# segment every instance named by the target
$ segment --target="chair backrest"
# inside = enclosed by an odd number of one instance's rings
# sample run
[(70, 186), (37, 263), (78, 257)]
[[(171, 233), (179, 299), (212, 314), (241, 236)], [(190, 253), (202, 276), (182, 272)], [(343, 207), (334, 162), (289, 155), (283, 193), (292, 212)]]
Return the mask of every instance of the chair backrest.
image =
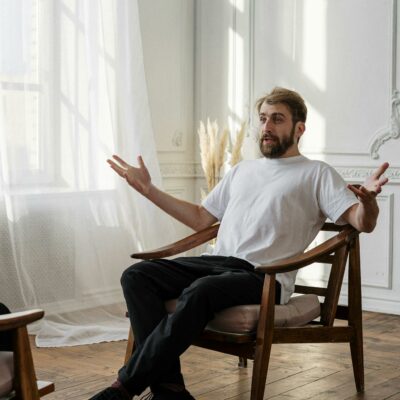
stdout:
[[(321, 317), (319, 323), (325, 326), (333, 326), (335, 318), (348, 320), (348, 306), (338, 306), (338, 303), (347, 262), (349, 260), (349, 281), (352, 273), (359, 271), (359, 261), (358, 248), (358, 233), (355, 229), (351, 233), (350, 238), (346, 245), (338, 248), (334, 252), (327, 256), (320, 257), (317, 262), (330, 265), (330, 270), (327, 285), (326, 287), (317, 287), (298, 285), (295, 286), (295, 293), (306, 294), (314, 294), (325, 298), (321, 306)], [(345, 227), (326, 222), (320, 231), (341, 232)]]

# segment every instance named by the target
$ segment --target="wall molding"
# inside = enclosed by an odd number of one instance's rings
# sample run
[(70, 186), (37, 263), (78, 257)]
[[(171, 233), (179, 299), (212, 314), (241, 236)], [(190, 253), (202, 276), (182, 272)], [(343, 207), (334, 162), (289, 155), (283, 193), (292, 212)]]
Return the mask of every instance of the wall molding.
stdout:
[[(393, 248), (394, 238), (393, 234), (394, 222), (394, 193), (388, 194), (380, 194), (377, 199), (380, 210), (380, 220), (373, 235), (362, 235), (360, 238), (360, 247), (365, 250), (361, 252), (361, 265), (368, 266), (363, 268), (362, 279), (362, 288), (369, 288), (384, 289), (393, 290)], [(375, 251), (377, 237), (381, 237), (381, 242), (379, 246), (379, 253)], [(348, 283), (346, 279), (344, 282)]]
[(391, 118), (388, 126), (376, 132), (370, 143), (369, 152), (372, 159), (379, 159), (379, 150), (383, 144), (390, 140), (397, 139), (400, 137), (400, 93), (397, 87), (397, 58), (399, 55), (397, 51), (398, 42), (397, 38), (398, 32), (398, 17), (397, 2), (396, 0), (392, 0), (392, 24), (391, 28), (392, 32), (392, 62), (390, 74), (391, 78), (392, 95), (390, 104), (391, 106)]
[[(390, 43), (385, 61), (385, 70), (387, 60), (387, 76), (385, 73), (385, 81), (387, 78), (388, 90), (385, 89), (385, 100), (388, 110), (388, 117), (385, 116), (384, 121), (379, 123), (379, 127), (368, 132), (368, 138), (361, 151), (355, 148), (350, 151), (342, 147), (329, 145), (329, 148), (318, 148), (312, 147), (305, 149), (308, 154), (320, 154), (336, 156), (344, 155), (370, 158), (374, 160), (379, 159), (379, 152), (381, 148), (386, 142), (400, 138), (400, 88), (397, 81), (398, 80), (400, 65), (400, 40), (398, 37), (398, 27), (400, 27), (400, 18), (398, 10), (397, 0), (389, 0), (388, 2), (384, 2), (388, 17), (389, 23), (385, 24), (384, 39), (386, 43)], [(256, 4), (254, 4), (254, 0), (250, 0), (249, 22), (250, 20), (249, 37), (253, 40), (249, 45), (249, 63), (250, 67), (249, 80), (250, 104), (254, 104), (254, 100), (255, 70), (254, 72), (255, 58), (254, 38), (255, 12)]]
[[(164, 162), (160, 164), (161, 174), (163, 178), (175, 178), (179, 179), (184, 178), (190, 178), (195, 179), (204, 177), (203, 171), (200, 162), (180, 162), (176, 163), (172, 162), (168, 163)], [(334, 167), (345, 180), (354, 181), (363, 181), (366, 177), (371, 175), (376, 168), (376, 166), (335, 166)], [(389, 177), (390, 184), (400, 184), (400, 167), (391, 167), (386, 171), (385, 176)]]
[(200, 163), (190, 162), (182, 162), (176, 163), (170, 162), (172, 163), (160, 163), (160, 169), (162, 178), (194, 178), (192, 179), (199, 178), (203, 178), (204, 176), (202, 168)]
[[(362, 300), (362, 310), (367, 311), (385, 313), (397, 315), (400, 315), (400, 311), (399, 306), (400, 299), (395, 298), (393, 299), (390, 298), (386, 299), (374, 296), (366, 295), (364, 293)], [(339, 304), (348, 304), (348, 296), (344, 294), (339, 297)]]
[(372, 159), (379, 159), (379, 150), (382, 145), (386, 142), (393, 139), (398, 139), (400, 136), (400, 91), (395, 89), (393, 92), (391, 103), (392, 106), (391, 121), (390, 127), (382, 130), (377, 133), (370, 146), (370, 154)]
[[(376, 168), (376, 166), (335, 166), (334, 167), (345, 180), (358, 181), (363, 181), (367, 177), (371, 175)], [(391, 167), (385, 172), (385, 176), (389, 178), (389, 184), (400, 184), (400, 167)]]

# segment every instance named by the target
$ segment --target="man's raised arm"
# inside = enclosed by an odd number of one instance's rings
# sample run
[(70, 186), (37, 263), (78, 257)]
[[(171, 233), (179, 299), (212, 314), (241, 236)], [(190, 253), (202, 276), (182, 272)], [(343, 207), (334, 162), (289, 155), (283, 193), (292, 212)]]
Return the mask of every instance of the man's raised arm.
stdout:
[(111, 168), (120, 176), (126, 180), (128, 184), (164, 211), (179, 221), (188, 226), (196, 231), (203, 229), (218, 221), (217, 219), (202, 206), (182, 200), (176, 198), (162, 191), (152, 184), (150, 175), (141, 156), (138, 157), (138, 168), (127, 163), (117, 155), (113, 155), (113, 159), (107, 160)]
[(372, 232), (376, 225), (379, 210), (376, 199), (376, 195), (381, 192), (383, 186), (388, 182), (388, 178), (383, 175), (389, 166), (389, 164), (385, 162), (369, 177), (366, 180), (363, 185), (357, 188), (352, 185), (348, 185), (348, 187), (357, 197), (360, 203), (354, 205), (347, 210), (341, 217), (361, 232)]

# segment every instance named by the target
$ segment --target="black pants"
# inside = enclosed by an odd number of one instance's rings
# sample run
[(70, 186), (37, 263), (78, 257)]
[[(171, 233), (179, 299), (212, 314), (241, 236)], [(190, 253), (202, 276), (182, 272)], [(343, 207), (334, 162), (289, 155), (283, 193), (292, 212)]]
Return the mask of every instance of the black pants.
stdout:
[[(132, 394), (139, 394), (149, 386), (155, 388), (160, 383), (171, 383), (184, 384), (180, 369), (179, 357), (202, 332), (209, 321), (214, 318), (215, 313), (232, 306), (246, 304), (260, 304), (264, 275), (255, 271), (252, 265), (245, 261), (232, 257), (208, 256), (200, 257), (183, 257), (172, 260), (158, 259), (141, 262), (130, 267), (122, 274), (121, 282), (135, 338), (136, 349), (128, 363), (119, 372), (119, 379)], [(178, 297), (177, 310), (169, 316), (165, 310), (164, 301)], [(280, 299), (280, 287), (278, 283), (276, 299)]]

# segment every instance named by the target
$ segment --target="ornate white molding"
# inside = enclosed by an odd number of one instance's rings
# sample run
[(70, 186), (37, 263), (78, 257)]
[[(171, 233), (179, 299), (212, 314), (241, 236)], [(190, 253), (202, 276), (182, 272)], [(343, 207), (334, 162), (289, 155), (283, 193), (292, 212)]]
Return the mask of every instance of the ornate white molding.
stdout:
[(391, 103), (392, 109), (391, 120), (391, 124), (389, 130), (386, 130), (382, 133), (377, 135), (377, 136), (373, 141), (370, 147), (370, 154), (373, 159), (379, 159), (379, 149), (383, 144), (389, 140), (394, 139), (398, 139), (400, 136), (400, 90), (394, 90), (392, 97)]
[[(204, 178), (204, 174), (200, 163), (192, 162), (194, 163), (186, 162), (175, 163), (171, 162), (172, 163), (161, 163), (160, 166), (161, 174), (163, 178), (175, 178), (179, 179), (184, 178), (191, 178), (193, 179)], [(344, 179), (348, 181), (363, 181), (366, 177), (371, 175), (376, 168), (376, 166), (334, 166), (335, 168)], [(391, 184), (400, 184), (400, 167), (390, 167), (384, 175), (388, 177)]]
[[(181, 163), (161, 163), (160, 165), (161, 173), (164, 178), (205, 178), (200, 163), (187, 163), (183, 162)], [(362, 167), (346, 166), (335, 166), (335, 168), (344, 179), (347, 180), (361, 181), (372, 174), (376, 167), (370, 167), (366, 166)], [(387, 170), (385, 174), (389, 179), (391, 183), (400, 183), (400, 167), (392, 167)]]
[[(351, 181), (363, 181), (366, 177), (371, 176), (376, 167), (364, 167), (342, 166), (335, 166), (335, 168), (343, 178), (343, 179)], [(385, 176), (389, 178), (389, 182), (392, 184), (400, 184), (400, 167), (391, 167), (386, 171)]]
[(391, 101), (391, 119), (389, 127), (377, 132), (370, 145), (369, 152), (372, 159), (379, 159), (379, 149), (384, 143), (392, 139), (396, 139), (400, 137), (400, 93), (397, 87), (397, 58), (399, 55), (397, 49), (398, 42), (397, 38), (398, 32), (398, 18), (397, 1), (392, 0), (392, 63), (390, 74), (391, 76), (392, 96)]
[(163, 178), (202, 178), (204, 175), (200, 163), (188, 163), (183, 162), (179, 163), (160, 163), (161, 174)]

